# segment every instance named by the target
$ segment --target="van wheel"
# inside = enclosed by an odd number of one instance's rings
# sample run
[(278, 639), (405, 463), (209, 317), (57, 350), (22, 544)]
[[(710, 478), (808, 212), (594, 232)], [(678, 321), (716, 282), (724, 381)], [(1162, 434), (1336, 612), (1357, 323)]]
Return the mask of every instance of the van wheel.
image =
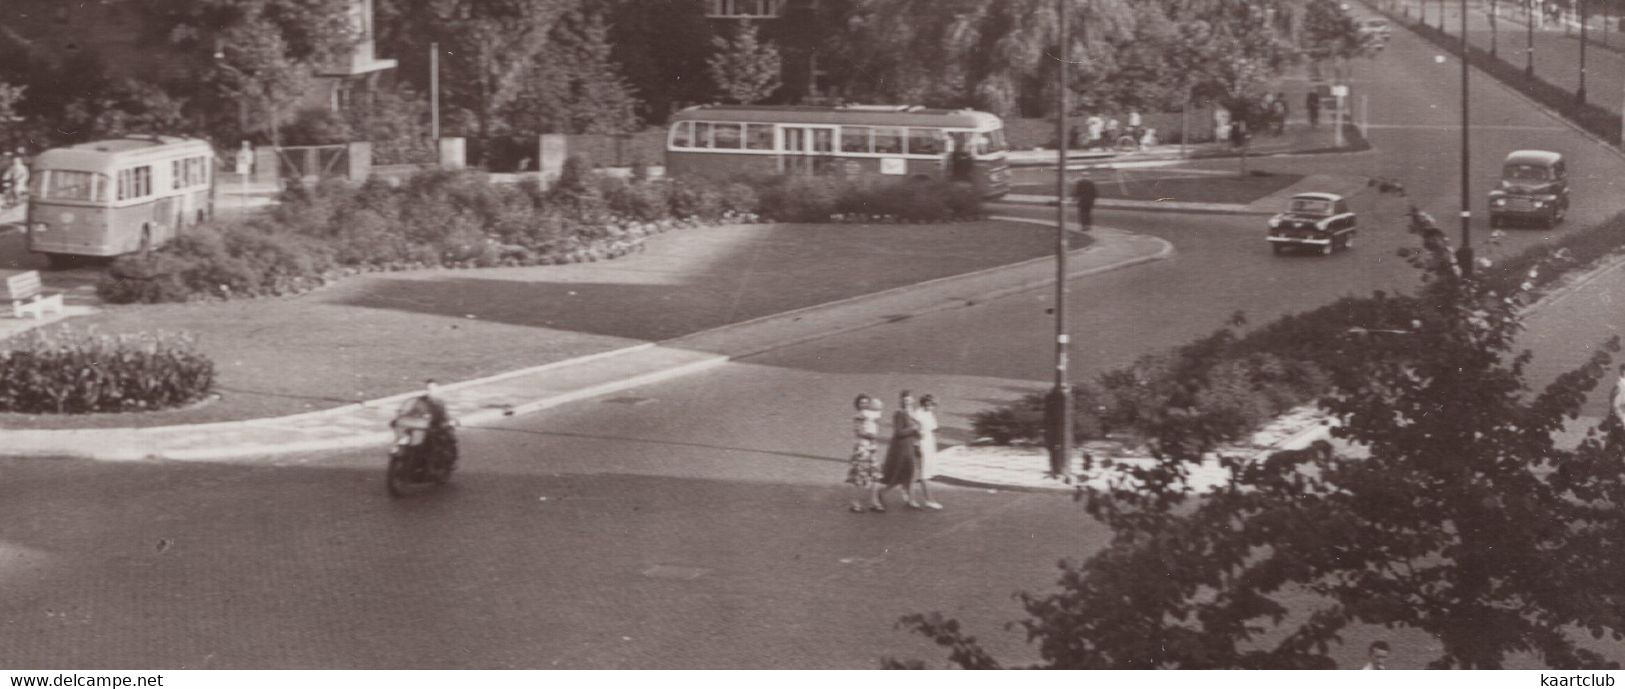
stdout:
[(47, 261), (49, 268), (53, 270), (62, 270), (71, 268), (77, 266), (76, 257), (68, 254), (52, 253), (43, 254)]
[(1271, 246), (1273, 254), (1277, 255), (1281, 255), (1285, 253), (1286, 248), (1284, 244), (1278, 243), (1272, 243)]

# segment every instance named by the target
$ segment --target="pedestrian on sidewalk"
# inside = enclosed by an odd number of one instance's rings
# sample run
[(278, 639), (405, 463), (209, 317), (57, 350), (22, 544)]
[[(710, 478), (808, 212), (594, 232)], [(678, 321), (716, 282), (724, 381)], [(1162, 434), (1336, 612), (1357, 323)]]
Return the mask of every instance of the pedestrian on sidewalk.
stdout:
[(1320, 108), (1319, 95), (1313, 88), (1306, 96), (1305, 106), (1307, 115), (1311, 128), (1317, 128), (1319, 123)]
[(1091, 148), (1100, 148), (1104, 146), (1104, 120), (1098, 115), (1091, 115), (1086, 121), (1089, 140), (1088, 146)]
[(920, 435), (919, 425), (913, 415), (917, 411), (915, 399), (909, 391), (905, 390), (900, 393), (898, 410), (893, 413), (892, 420), (893, 432), (882, 467), (882, 486), (875, 511), (885, 512), (884, 495), (889, 490), (899, 488), (904, 492), (906, 503), (910, 508), (921, 509), (914, 497), (913, 488), (919, 469)]
[(1625, 424), (1625, 365), (1622, 365), (1619, 370), (1620, 374), (1615, 387), (1612, 405), (1613, 412), (1622, 424)]
[(916, 477), (924, 507), (938, 511), (944, 507), (931, 498), (928, 483), (937, 449), (936, 431), (940, 426), (935, 412), (938, 406), (935, 397), (929, 393), (920, 398), (919, 407), (914, 416), (920, 430), (919, 443), (919, 456)]
[(1391, 650), (1389, 644), (1385, 641), (1379, 640), (1371, 643), (1368, 649), (1368, 662), (1360, 669), (1365, 670), (1384, 670), (1388, 669), (1386, 663)]
[(1073, 197), (1078, 209), (1079, 222), (1084, 230), (1092, 229), (1092, 211), (1098, 197), (1098, 189), (1095, 183), (1086, 174), (1075, 183)]
[(845, 482), (852, 486), (852, 496), (849, 510), (856, 513), (865, 512), (864, 497), (868, 498), (868, 510), (883, 511), (878, 498), (879, 486), (879, 474), (874, 460), (878, 449), (879, 422), (882, 404), (867, 394), (860, 394), (854, 401), (855, 415), (851, 418), (855, 440), (849, 462), (849, 467)]

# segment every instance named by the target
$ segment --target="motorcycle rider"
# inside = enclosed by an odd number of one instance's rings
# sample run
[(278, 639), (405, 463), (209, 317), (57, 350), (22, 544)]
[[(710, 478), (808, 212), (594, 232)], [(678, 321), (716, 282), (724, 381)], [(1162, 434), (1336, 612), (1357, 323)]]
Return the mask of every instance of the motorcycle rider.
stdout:
[(427, 435), (423, 438), (424, 448), (435, 459), (444, 461), (453, 468), (458, 460), (457, 441), (453, 428), (459, 424), (449, 413), (444, 402), (439, 398), (437, 381), (430, 379), (425, 381), (424, 393), (406, 400), (390, 425), (398, 433), (397, 444), (410, 445), (415, 433), (425, 432), (409, 429), (403, 433), (400, 427), (400, 420), (407, 418), (421, 418), (427, 420)]

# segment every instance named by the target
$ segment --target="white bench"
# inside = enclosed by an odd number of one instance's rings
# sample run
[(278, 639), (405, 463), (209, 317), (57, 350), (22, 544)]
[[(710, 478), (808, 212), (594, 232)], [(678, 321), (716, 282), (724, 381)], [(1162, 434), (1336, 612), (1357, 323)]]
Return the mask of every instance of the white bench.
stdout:
[(36, 271), (26, 271), (5, 278), (7, 297), (11, 304), (15, 317), (22, 318), (26, 315), (30, 315), (37, 320), (43, 318), (47, 311), (52, 310), (59, 314), (64, 310), (62, 294), (48, 294), (44, 292), (40, 274)]

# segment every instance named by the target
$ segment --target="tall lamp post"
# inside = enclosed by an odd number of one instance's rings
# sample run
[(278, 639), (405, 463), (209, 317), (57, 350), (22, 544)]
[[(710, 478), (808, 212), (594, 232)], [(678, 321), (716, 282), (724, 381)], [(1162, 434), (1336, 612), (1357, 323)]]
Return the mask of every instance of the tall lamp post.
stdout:
[(1534, 25), (1534, 4), (1535, 0), (1525, 0), (1526, 14), (1526, 63), (1525, 72), (1526, 78), (1532, 78), (1534, 75), (1534, 64), (1533, 59), (1534, 49), (1533, 45)]
[(1469, 173), (1470, 168), (1469, 129), (1469, 73), (1467, 21), (1467, 0), (1461, 0), (1461, 153), (1460, 157), (1461, 167), (1460, 173), (1461, 185), (1460, 211), (1461, 243), (1457, 256), (1461, 274), (1465, 277), (1471, 277), (1473, 270), (1473, 252), (1471, 244), (1471, 203)]
[(1585, 0), (1578, 0), (1577, 10), (1580, 23), (1579, 81), (1576, 91), (1576, 101), (1582, 104), (1586, 102), (1586, 58), (1587, 36), (1587, 17)]
[(1055, 365), (1053, 398), (1056, 414), (1054, 418), (1056, 438), (1051, 470), (1058, 476), (1064, 476), (1070, 460), (1072, 434), (1071, 401), (1068, 370), (1067, 287), (1067, 266), (1069, 245), (1065, 218), (1067, 193), (1066, 186), (1068, 143), (1067, 121), (1069, 106), (1068, 77), (1069, 47), (1069, 0), (1056, 0), (1059, 36), (1057, 98), (1058, 113), (1057, 122), (1058, 158), (1056, 177), (1057, 198), (1056, 227)]
[(1491, 0), (1490, 5), (1489, 19), (1491, 31), (1491, 36), (1490, 55), (1492, 59), (1497, 57), (1497, 40), (1498, 36), (1497, 25), (1497, 4), (1496, 0)]

